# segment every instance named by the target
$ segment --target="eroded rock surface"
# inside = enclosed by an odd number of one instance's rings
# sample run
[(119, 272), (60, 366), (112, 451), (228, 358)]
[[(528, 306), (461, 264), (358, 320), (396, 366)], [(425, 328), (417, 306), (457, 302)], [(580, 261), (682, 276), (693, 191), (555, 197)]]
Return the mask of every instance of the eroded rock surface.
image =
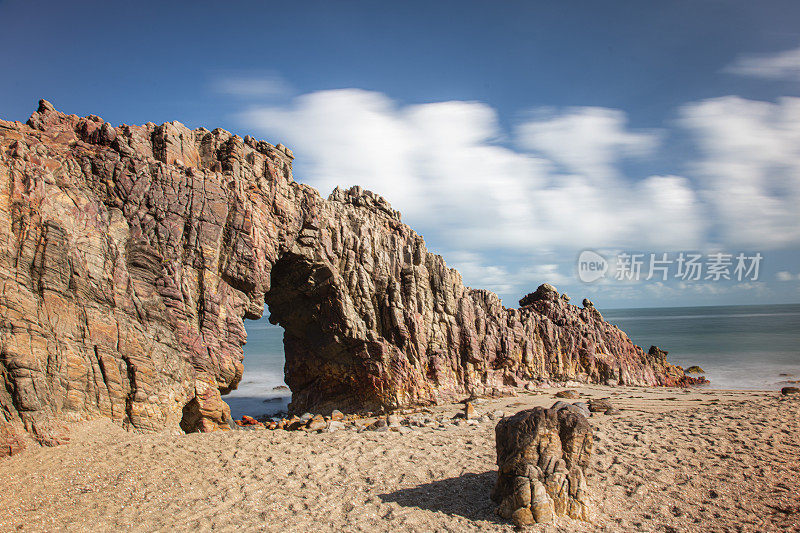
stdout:
[(504, 518), (512, 520), (518, 525), (551, 522), (558, 515), (588, 521), (591, 517), (590, 497), (584, 470), (588, 467), (593, 445), (592, 429), (585, 417), (568, 409), (549, 409), (537, 408), (521, 411), (510, 417), (502, 419), (496, 426), (496, 441), (498, 476), (496, 484), (491, 495), (493, 501), (498, 504), (497, 513)]
[(357, 187), (335, 190), (326, 201), (315, 190), (292, 180), (291, 150), (221, 130), (189, 129), (179, 123), (112, 126), (96, 116), (65, 115), (44, 100), (26, 124), (0, 120), (0, 281), (3, 289), (0, 316), (0, 456), (27, 433), (43, 444), (56, 444), (66, 437), (59, 423), (103, 416), (143, 431), (182, 427), (186, 431), (230, 428), (230, 411), (220, 396), (236, 388), (242, 376), (243, 318), (259, 319), (266, 301), (273, 321), (285, 327), (286, 381), (293, 391), (292, 412), (389, 408), (442, 401), (541, 378), (643, 385), (683, 385), (693, 382), (660, 353), (646, 354), (591, 306), (576, 308), (549, 285), (524, 298), (519, 309), (506, 309), (494, 293), (465, 287), (458, 272), (448, 267), (381, 197)]

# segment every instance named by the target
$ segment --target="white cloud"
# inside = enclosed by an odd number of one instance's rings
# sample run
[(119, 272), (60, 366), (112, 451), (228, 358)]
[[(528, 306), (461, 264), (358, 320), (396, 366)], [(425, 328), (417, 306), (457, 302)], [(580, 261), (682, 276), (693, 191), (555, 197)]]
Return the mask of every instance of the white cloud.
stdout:
[[(521, 125), (518, 131), (527, 133), (555, 129), (560, 140), (568, 146), (572, 131), (584, 147), (555, 162), (556, 139), (548, 134), (547, 149), (540, 143), (539, 154), (507, 148), (495, 142), (504, 135), (498, 124), (496, 111), (484, 103), (455, 101), (402, 107), (383, 94), (354, 89), (314, 92), (297, 98), (290, 107), (259, 107), (242, 114), (241, 119), (275, 140), (294, 147), (297, 175), (326, 194), (336, 186), (361, 185), (386, 197), (404, 216), (404, 220), (427, 236), (447, 234), (448, 248), (475, 250), (497, 248), (519, 251), (646, 244), (656, 246), (687, 246), (699, 244), (703, 226), (694, 194), (685, 178), (658, 175), (631, 184), (619, 178), (613, 166), (619, 157), (651, 151), (656, 139), (651, 133), (627, 133), (623, 113), (595, 108), (566, 110), (564, 122), (553, 116)], [(559, 172), (559, 164), (570, 167), (571, 173)], [(607, 169), (600, 172), (592, 171), (594, 163)], [(592, 135), (610, 138), (593, 140)], [(522, 145), (531, 146), (529, 138)]]
[(745, 76), (779, 80), (785, 80), (800, 81), (800, 48), (797, 48), (777, 53), (769, 54), (753, 54), (742, 56), (725, 68), (723, 72)]
[(289, 84), (280, 76), (273, 74), (269, 74), (257, 76), (255, 75), (225, 74), (217, 77), (212, 81), (211, 85), (212, 91), (222, 94), (240, 97), (275, 97), (288, 95), (291, 91)]
[(787, 271), (781, 271), (776, 273), (776, 280), (783, 282), (796, 280), (800, 280), (800, 274), (796, 275), (791, 273)]
[(597, 107), (574, 107), (541, 119), (528, 120), (517, 128), (517, 138), (521, 147), (541, 153), (550, 159), (562, 165), (570, 172), (587, 176), (611, 177), (617, 175), (616, 164), (621, 157), (640, 157), (650, 154), (658, 146), (658, 135), (653, 132), (632, 132), (627, 129), (625, 113), (619, 110)]
[[(669, 175), (646, 176), (633, 180), (621, 173), (618, 163), (625, 157), (644, 157), (658, 147), (658, 133), (629, 131), (622, 111), (597, 108), (570, 108), (561, 113), (537, 114), (514, 129), (513, 148), (499, 142), (507, 136), (500, 126), (495, 109), (483, 103), (457, 101), (405, 106), (380, 93), (355, 88), (307, 93), (284, 105), (256, 106), (239, 115), (242, 122), (272, 140), (292, 147), (296, 155), (295, 176), (326, 194), (336, 186), (360, 185), (383, 195), (428, 242), (462, 272), (466, 285), (491, 288), (502, 295), (517, 295), (544, 282), (570, 285), (573, 272), (561, 273), (556, 263), (582, 249), (643, 250), (652, 252), (707, 249), (713, 246), (757, 250), (795, 245), (800, 242), (800, 221), (796, 207), (800, 202), (800, 98), (786, 98), (776, 103), (750, 101), (732, 96), (689, 104), (680, 110), (680, 124), (694, 134), (701, 157), (689, 165), (688, 177)], [(498, 252), (507, 253), (517, 263), (530, 256), (529, 267), (512, 269), (498, 258)], [(726, 289), (705, 287), (708, 295)], [(554, 252), (549, 261), (543, 252)]]
[[(466, 251), (451, 251), (446, 257), (447, 264), (452, 268), (456, 268), (461, 274), (467, 285), (475, 288), (488, 289), (502, 296), (507, 295), (531, 292), (544, 282), (557, 286), (576, 282), (575, 278), (562, 274), (560, 265), (553, 263), (540, 263), (533, 265), (529, 265), (514, 269), (509, 267), (491, 263), (482, 254)], [(515, 301), (509, 302), (512, 306), (517, 305)]]
[(747, 100), (734, 95), (702, 101), (684, 106), (681, 111), (681, 123), (694, 134), (702, 155), (692, 166), (692, 174), (698, 179), (702, 198), (712, 211), (716, 235), (725, 245), (768, 249), (785, 247), (800, 242), (800, 212), (797, 208), (800, 203), (800, 98), (782, 98), (776, 103)]

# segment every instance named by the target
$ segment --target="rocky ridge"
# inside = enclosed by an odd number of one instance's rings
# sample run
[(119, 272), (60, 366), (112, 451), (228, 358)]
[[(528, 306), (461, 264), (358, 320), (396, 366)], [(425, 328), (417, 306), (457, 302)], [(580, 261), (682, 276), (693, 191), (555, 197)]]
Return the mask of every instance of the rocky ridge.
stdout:
[(659, 351), (644, 352), (591, 306), (575, 307), (548, 285), (523, 298), (520, 309), (504, 308), (495, 293), (464, 287), (460, 274), (446, 265), (381, 197), (358, 187), (334, 190), (326, 200), (314, 189), (292, 180), (292, 152), (285, 147), (215, 129), (189, 129), (178, 122), (115, 127), (96, 116), (65, 115), (43, 100), (26, 124), (0, 120), (0, 278), (0, 457), (21, 450), (29, 436), (41, 444), (54, 445), (67, 439), (63, 423), (105, 416), (127, 427), (148, 431), (181, 427), (184, 431), (227, 429), (233, 425), (222, 395), (236, 388), (242, 376), (243, 319), (258, 319), (267, 303), (271, 321), (285, 328), (286, 380), (292, 391), (291, 412), (398, 408), (439, 402), (524, 384), (536, 378), (643, 385), (685, 385), (695, 383)]

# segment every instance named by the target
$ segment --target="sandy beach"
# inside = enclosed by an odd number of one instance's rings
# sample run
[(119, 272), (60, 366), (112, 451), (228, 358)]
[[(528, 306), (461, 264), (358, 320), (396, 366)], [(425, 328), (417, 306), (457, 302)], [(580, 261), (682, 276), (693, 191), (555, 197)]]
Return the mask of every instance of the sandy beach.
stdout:
[[(259, 430), (180, 435), (127, 433), (104, 419), (74, 426), (70, 444), (54, 448), (34, 448), (0, 462), (0, 530), (82, 530), (187, 531), (191, 530), (348, 531), (512, 531), (514, 526), (496, 516), (489, 495), (496, 478), (494, 428), (496, 421), (484, 419), (473, 426), (463, 421), (444, 428), (418, 428), (384, 432), (341, 430), (331, 434)], [(595, 413), (589, 420), (595, 431), (595, 450), (588, 479), (594, 502), (594, 522), (589, 524), (559, 517), (553, 525), (532, 527), (532, 531), (800, 531), (800, 400), (773, 392), (587, 387), (577, 387), (582, 399), (608, 397), (622, 413), (614, 417)], [(477, 402), (476, 413), (513, 412), (535, 406), (551, 406), (558, 388)], [(460, 404), (432, 408), (430, 415), (450, 417), (464, 408)]]

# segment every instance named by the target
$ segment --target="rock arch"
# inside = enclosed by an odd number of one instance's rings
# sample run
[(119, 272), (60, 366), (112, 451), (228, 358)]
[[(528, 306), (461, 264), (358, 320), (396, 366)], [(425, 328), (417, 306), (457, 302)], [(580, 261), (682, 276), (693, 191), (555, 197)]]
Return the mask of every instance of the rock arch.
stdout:
[(178, 123), (112, 126), (95, 116), (65, 115), (44, 100), (26, 124), (0, 120), (0, 277), (4, 297), (0, 304), (0, 455), (19, 449), (28, 434), (45, 445), (63, 441), (62, 422), (106, 416), (124, 425), (149, 431), (181, 426), (185, 431), (229, 428), (230, 414), (220, 396), (236, 387), (242, 376), (243, 318), (260, 318), (266, 301), (273, 321), (284, 326), (288, 375), (295, 410), (388, 408), (430, 403), (541, 378), (603, 380), (642, 385), (677, 385), (692, 381), (658, 354), (646, 354), (591, 307), (575, 308), (553, 291), (538, 292), (522, 301), (520, 309), (505, 309), (494, 293), (464, 287), (460, 275), (445, 264), (381, 197), (357, 187), (335, 190), (327, 199), (292, 178), (292, 153), (287, 148), (220, 130), (190, 129)]

